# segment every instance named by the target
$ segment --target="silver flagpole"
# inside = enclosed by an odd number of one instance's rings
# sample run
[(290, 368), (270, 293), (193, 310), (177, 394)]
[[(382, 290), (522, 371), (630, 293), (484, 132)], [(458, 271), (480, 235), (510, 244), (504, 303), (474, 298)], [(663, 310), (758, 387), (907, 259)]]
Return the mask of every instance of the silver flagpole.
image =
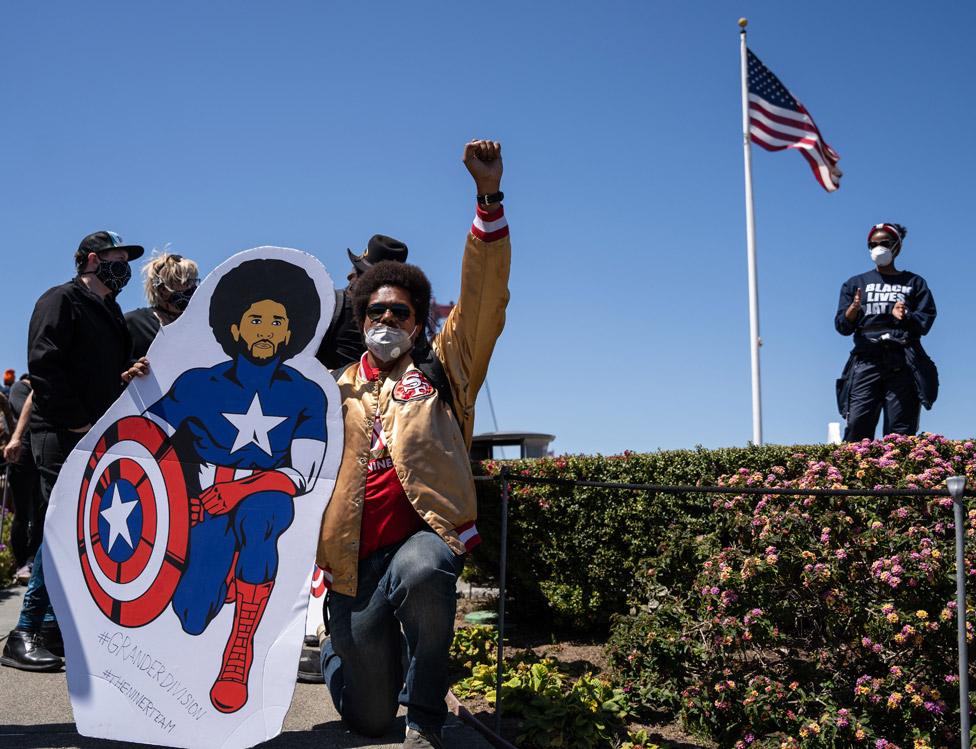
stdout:
[(752, 182), (748, 103), (748, 71), (746, 33), (747, 19), (742, 18), (738, 21), (740, 28), (741, 71), (741, 86), (743, 129), (743, 147), (745, 178), (745, 193), (750, 333), (750, 346), (751, 364), (753, 443), (760, 446), (763, 442), (762, 429), (760, 367), (759, 348), (761, 344), (759, 320), (757, 269), (755, 242), (755, 229)]

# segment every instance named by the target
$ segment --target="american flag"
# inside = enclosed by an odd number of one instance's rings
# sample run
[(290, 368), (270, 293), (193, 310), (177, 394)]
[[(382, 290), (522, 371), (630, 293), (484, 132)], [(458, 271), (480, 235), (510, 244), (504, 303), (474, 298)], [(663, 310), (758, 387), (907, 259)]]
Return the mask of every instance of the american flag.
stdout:
[(749, 129), (751, 140), (767, 150), (776, 151), (792, 148), (798, 149), (810, 165), (816, 179), (826, 191), (833, 191), (839, 189), (842, 173), (837, 166), (840, 156), (823, 139), (813, 119), (802, 104), (792, 95), (775, 75), (749, 49), (748, 54), (748, 79)]

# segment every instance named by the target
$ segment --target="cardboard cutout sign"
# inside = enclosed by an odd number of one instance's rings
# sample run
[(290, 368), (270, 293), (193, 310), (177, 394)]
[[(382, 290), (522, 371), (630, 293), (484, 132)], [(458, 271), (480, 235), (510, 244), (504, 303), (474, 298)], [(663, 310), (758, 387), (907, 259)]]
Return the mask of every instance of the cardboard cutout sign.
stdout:
[(331, 375), (313, 356), (331, 319), (335, 296), (331, 279), (316, 258), (296, 250), (262, 246), (233, 256), (207, 277), (180, 318), (162, 329), (148, 351), (151, 375), (136, 379), (83, 439), (65, 463), (52, 496), (45, 526), (45, 577), (65, 642), (68, 687), (78, 731), (88, 736), (184, 747), (248, 747), (277, 735), (290, 704), (302, 641), (320, 518), (331, 495), (341, 456), (342, 426), (338, 389)]

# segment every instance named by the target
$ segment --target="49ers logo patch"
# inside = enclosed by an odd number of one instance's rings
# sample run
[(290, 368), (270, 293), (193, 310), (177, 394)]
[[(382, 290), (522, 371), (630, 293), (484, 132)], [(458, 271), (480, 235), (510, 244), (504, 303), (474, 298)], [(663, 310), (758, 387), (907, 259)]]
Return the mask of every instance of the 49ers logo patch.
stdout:
[(404, 375), (396, 385), (393, 392), (393, 399), (402, 402), (424, 399), (434, 394), (435, 388), (425, 376), (418, 370), (410, 370)]

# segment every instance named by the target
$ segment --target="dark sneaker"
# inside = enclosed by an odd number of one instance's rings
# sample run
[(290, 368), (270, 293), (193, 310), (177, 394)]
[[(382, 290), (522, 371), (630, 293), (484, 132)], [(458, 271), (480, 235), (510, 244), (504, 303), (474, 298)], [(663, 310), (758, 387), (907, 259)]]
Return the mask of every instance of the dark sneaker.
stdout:
[(53, 654), (64, 659), (64, 644), (61, 632), (57, 622), (43, 622), (41, 630), (41, 635), (44, 647)]
[(297, 681), (304, 683), (323, 683), (324, 680), (321, 669), (321, 662), (317, 639), (315, 649), (305, 647), (302, 651), (298, 668)]
[(39, 633), (29, 632), (24, 630), (14, 629), (9, 633), (0, 658), (0, 664), (28, 671), (48, 671), (60, 669), (63, 665), (63, 660), (49, 651), (44, 645), (43, 638)]
[(443, 749), (444, 746), (440, 737), (432, 733), (424, 733), (408, 727), (402, 749)]

